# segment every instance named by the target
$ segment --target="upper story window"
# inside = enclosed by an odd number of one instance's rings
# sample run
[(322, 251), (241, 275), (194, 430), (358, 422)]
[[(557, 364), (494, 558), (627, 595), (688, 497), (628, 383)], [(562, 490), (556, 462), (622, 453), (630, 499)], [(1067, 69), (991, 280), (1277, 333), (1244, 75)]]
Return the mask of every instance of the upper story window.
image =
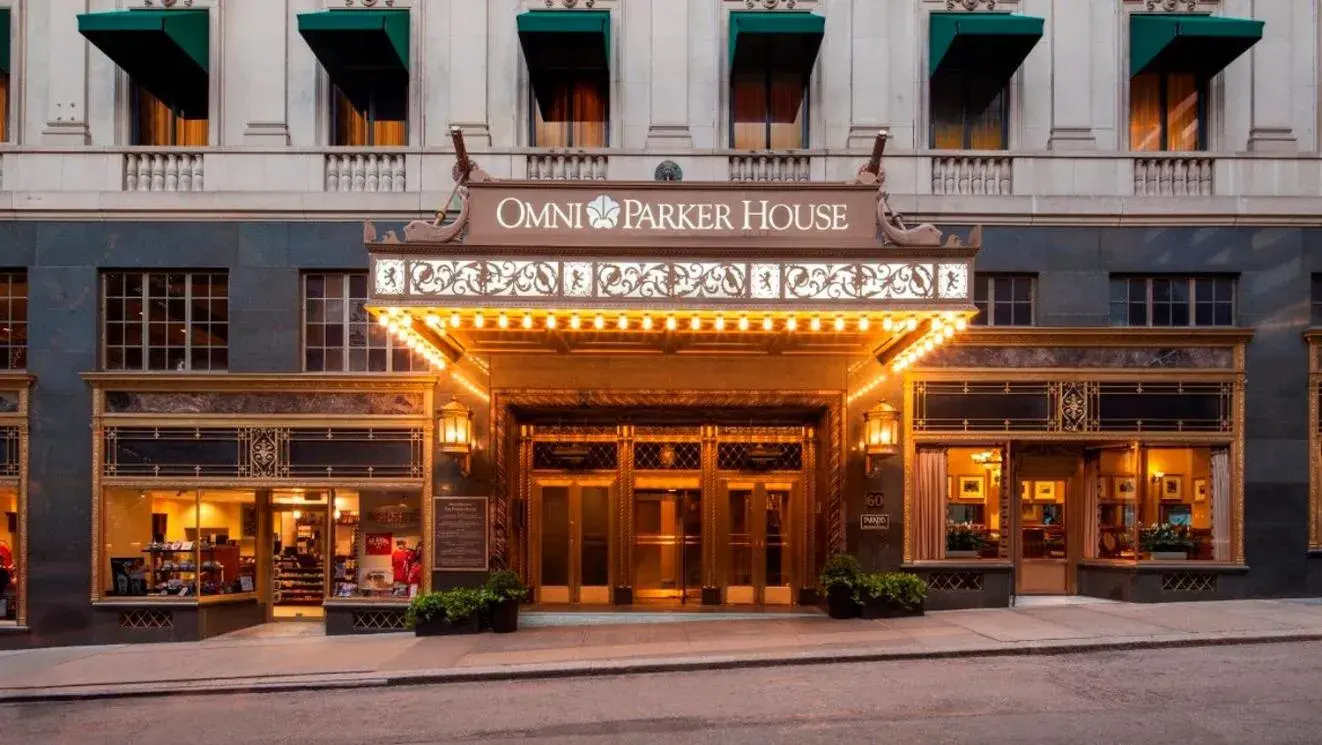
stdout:
[(934, 149), (996, 150), (1009, 148), (1009, 82), (1043, 34), (1044, 20), (1038, 17), (1005, 13), (934, 12), (930, 15), (929, 44), (930, 141)]
[(1315, 326), (1322, 326), (1322, 274), (1313, 274), (1311, 278), (1310, 319), (1310, 325)]
[(228, 280), (226, 272), (129, 272), (115, 271), (102, 274), (102, 361), (106, 370), (153, 371), (222, 371), (228, 368)]
[(804, 12), (732, 12), (730, 16), (730, 88), (729, 135), (731, 147), (737, 149), (795, 149), (809, 147), (809, 103), (808, 86), (824, 31), (824, 17)]
[(209, 10), (185, 8), (164, 9), (136, 8), (78, 15), (79, 32), (124, 71), (130, 82), (128, 103), (130, 144), (136, 146), (204, 146), (208, 144), (210, 32)]
[(1234, 326), (1236, 316), (1236, 278), (1224, 276), (1155, 276), (1151, 277), (1112, 277), (1110, 284), (1111, 325), (1119, 326), (1183, 327), (1194, 326)]
[(425, 371), (428, 367), (425, 362), (417, 361), (409, 348), (399, 343), (383, 328), (372, 319), (366, 309), (368, 290), (368, 275), (363, 272), (346, 273), (310, 273), (303, 276), (304, 312), (304, 369), (309, 372), (402, 372)]
[(1263, 22), (1229, 17), (1175, 13), (1134, 13), (1129, 16), (1130, 79), (1129, 102), (1129, 147), (1136, 152), (1173, 151), (1199, 151), (1208, 149), (1208, 82), (1262, 38)]
[(26, 368), (27, 337), (28, 325), (28, 283), (26, 270), (0, 271), (0, 369), (19, 370)]
[(410, 74), (410, 11), (406, 9), (382, 8), (342, 8), (297, 14), (298, 30), (324, 69), (330, 84), (329, 116), (330, 144), (334, 146), (375, 147), (404, 146), (408, 144), (408, 129)]
[(0, 8), (0, 41), (3, 41), (3, 47), (0, 51), (0, 142), (6, 142), (10, 140), (11, 59), (11, 8)]
[(980, 312), (973, 319), (973, 325), (996, 326), (1030, 326), (1034, 324), (1036, 277), (1028, 275), (994, 274), (974, 273), (974, 302)]
[(519, 36), (529, 74), (529, 143), (537, 147), (604, 147), (609, 145), (611, 28), (610, 12), (597, 10), (535, 10), (520, 14), (517, 19)]

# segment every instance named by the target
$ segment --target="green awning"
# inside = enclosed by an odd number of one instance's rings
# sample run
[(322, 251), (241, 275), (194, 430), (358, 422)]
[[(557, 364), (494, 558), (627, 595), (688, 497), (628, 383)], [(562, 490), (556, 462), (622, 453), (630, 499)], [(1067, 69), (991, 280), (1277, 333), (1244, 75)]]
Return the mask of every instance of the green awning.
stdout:
[(1213, 77), (1262, 38), (1264, 21), (1216, 16), (1161, 13), (1157, 14), (1131, 14), (1130, 19), (1130, 77), (1146, 72), (1194, 74), (1206, 78)]
[(550, 99), (555, 88), (548, 80), (559, 72), (607, 72), (610, 67), (611, 39), (610, 11), (531, 10), (517, 16), (517, 29), (529, 71), (531, 84), (539, 106), (545, 114), (555, 104)]
[(79, 32), (128, 74), (134, 81), (169, 105), (178, 108), (186, 118), (206, 118), (209, 93), (208, 75), (210, 55), (208, 10), (202, 9), (166, 10), (140, 10), (134, 9), (83, 14), (78, 16)]
[(334, 9), (297, 14), (298, 30), (333, 82), (352, 99), (365, 97), (386, 78), (403, 79), (406, 85), (410, 66), (410, 13), (404, 9), (370, 10)]
[(1044, 19), (1020, 14), (984, 12), (964, 13), (933, 12), (931, 16), (929, 33), (930, 47), (929, 73), (933, 78), (944, 70), (976, 71), (980, 75), (997, 77), (1002, 83), (1008, 81), (1043, 35)]
[(765, 70), (801, 73), (805, 78), (811, 75), (823, 38), (825, 29), (825, 17), (802, 11), (783, 12), (734, 11), (729, 14), (729, 56), (732, 71)]
[(0, 9), (0, 72), (7, 73), (11, 72), (11, 10), (8, 8)]

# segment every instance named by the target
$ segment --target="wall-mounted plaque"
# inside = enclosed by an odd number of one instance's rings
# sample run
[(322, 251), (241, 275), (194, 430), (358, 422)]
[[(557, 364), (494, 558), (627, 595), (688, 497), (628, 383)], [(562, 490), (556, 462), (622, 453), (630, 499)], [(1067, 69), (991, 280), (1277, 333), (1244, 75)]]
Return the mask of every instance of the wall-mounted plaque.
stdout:
[(860, 528), (863, 530), (889, 530), (890, 525), (889, 514), (883, 513), (866, 513), (860, 515)]
[(434, 559), (433, 568), (437, 571), (488, 571), (488, 497), (435, 497), (433, 546)]

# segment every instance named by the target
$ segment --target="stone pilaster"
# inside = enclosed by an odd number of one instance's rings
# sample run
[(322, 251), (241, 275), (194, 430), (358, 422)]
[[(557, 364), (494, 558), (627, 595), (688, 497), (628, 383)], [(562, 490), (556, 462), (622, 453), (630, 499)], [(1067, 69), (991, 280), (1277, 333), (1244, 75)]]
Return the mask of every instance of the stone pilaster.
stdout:
[[(1067, 12), (1053, 12), (1048, 21), (1046, 33), (1051, 37), (1053, 80), (1052, 85), (1051, 126), (1048, 147), (1052, 150), (1091, 150), (1097, 147), (1093, 121), (1092, 89), (1093, 57), (1093, 38), (1098, 31), (1091, 22), (1093, 16), (1086, 9), (1077, 8)], [(1057, 3), (1054, 8), (1059, 11), (1062, 5), (1074, 5)]]
[[(487, 0), (451, 0), (450, 7), (449, 67), (450, 111), (451, 125), (462, 127), (467, 143), (473, 146), (489, 147), (492, 140), (488, 115), (489, 11)], [(502, 22), (513, 23), (512, 19), (502, 17)]]
[(245, 145), (281, 147), (291, 144), (288, 120), (287, 75), (271, 73), (286, 70), (288, 58), (288, 34), (293, 18), (284, 0), (228, 0), (223, 7), (227, 46), (222, 57), (226, 66), (221, 83), (226, 87), (226, 100), (241, 108), (240, 118), (243, 123), (241, 142)]
[(47, 105), (41, 140), (43, 144), (54, 145), (83, 146), (90, 144), (87, 109), (87, 66), (90, 44), (79, 34), (77, 16), (89, 11), (87, 0), (44, 0), (40, 3), (29, 3), (28, 7), (41, 4), (46, 14), (45, 35), (40, 39), (45, 49), (44, 59), (38, 58), (29, 70), (40, 65), (44, 80)]
[(1248, 145), (1251, 151), (1289, 152), (1298, 150), (1298, 141), (1291, 124), (1291, 102), (1293, 71), (1293, 62), (1291, 58), (1291, 40), (1295, 33), (1294, 14), (1298, 3), (1293, 0), (1253, 0), (1253, 19), (1264, 21), (1263, 37), (1249, 52), (1252, 68), (1252, 95), (1251, 118)]
[(680, 0), (675, 2), (652, 2), (650, 9), (651, 30), (650, 89), (650, 121), (646, 143), (647, 148), (692, 148), (693, 142), (689, 120), (689, 10), (687, 0)]

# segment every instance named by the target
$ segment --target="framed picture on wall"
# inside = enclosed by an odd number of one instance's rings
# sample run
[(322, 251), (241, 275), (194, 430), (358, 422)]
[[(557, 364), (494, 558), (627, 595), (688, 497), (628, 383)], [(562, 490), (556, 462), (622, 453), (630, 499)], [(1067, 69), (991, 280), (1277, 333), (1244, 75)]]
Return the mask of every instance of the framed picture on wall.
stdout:
[(1208, 499), (1209, 485), (1208, 479), (1203, 478), (1193, 479), (1193, 486), (1194, 502), (1204, 502)]
[(1052, 502), (1056, 501), (1056, 483), (1053, 481), (1038, 481), (1034, 483), (1034, 499), (1037, 501), (1048, 502)]
[(1032, 500), (1032, 482), (1026, 481), (1022, 481), (1021, 483), (1020, 497), (1021, 501), (1026, 503)]
[(969, 475), (957, 477), (957, 498), (963, 500), (985, 500), (986, 492), (986, 483), (984, 475)]
[(1159, 483), (1160, 491), (1160, 499), (1165, 500), (1179, 500), (1183, 498), (1183, 476), (1167, 474), (1162, 476)]
[(1131, 501), (1136, 498), (1137, 490), (1136, 486), (1137, 482), (1135, 476), (1115, 476), (1112, 480), (1112, 498), (1116, 500), (1125, 501)]

